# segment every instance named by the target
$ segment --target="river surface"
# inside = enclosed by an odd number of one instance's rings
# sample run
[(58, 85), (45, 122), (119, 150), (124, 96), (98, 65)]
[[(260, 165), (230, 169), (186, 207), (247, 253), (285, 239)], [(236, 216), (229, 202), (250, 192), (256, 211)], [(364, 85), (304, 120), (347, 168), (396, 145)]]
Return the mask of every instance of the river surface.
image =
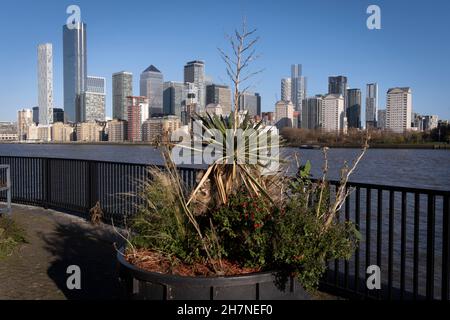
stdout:
[[(403, 186), (444, 190), (450, 190), (450, 150), (394, 149), (371, 149), (367, 153), (350, 180), (354, 182), (368, 183), (397, 186)], [(135, 163), (144, 163), (161, 165), (163, 162), (159, 151), (153, 147), (140, 145), (50, 145), (28, 144), (0, 144), (0, 156), (49, 157)], [(293, 154), (297, 153), (304, 164), (308, 159), (313, 165), (313, 177), (320, 177), (324, 158), (321, 150), (286, 148), (284, 152), (286, 159), (293, 159)], [(339, 171), (345, 161), (351, 161), (358, 155), (359, 149), (331, 149), (328, 156), (330, 169), (329, 179), (338, 179)]]

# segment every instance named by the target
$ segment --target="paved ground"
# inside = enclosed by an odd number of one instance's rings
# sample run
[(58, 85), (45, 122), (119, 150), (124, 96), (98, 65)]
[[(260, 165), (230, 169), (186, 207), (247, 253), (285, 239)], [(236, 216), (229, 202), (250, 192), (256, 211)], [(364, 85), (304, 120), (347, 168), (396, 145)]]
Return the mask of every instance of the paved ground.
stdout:
[[(120, 240), (110, 226), (95, 227), (80, 218), (44, 209), (22, 206), (13, 206), (13, 219), (26, 229), (28, 243), (20, 247), (12, 256), (0, 261), (0, 299), (52, 300), (69, 299), (107, 299), (120, 297), (120, 288), (117, 280), (116, 269), (115, 251), (113, 243)], [(77, 265), (81, 268), (82, 278), (82, 289), (78, 291), (71, 291), (67, 289), (66, 282), (69, 275), (65, 274), (69, 265)]]
[[(14, 205), (13, 210), (13, 218), (26, 230), (28, 243), (17, 249), (12, 256), (0, 261), (0, 300), (53, 300), (76, 299), (114, 299), (121, 298), (121, 291), (116, 271), (116, 251), (113, 243), (120, 243), (121, 239), (111, 227), (107, 226), (96, 227), (80, 218), (50, 210), (39, 208)], [(67, 290), (66, 282), (68, 277), (67, 268), (72, 265), (76, 265), (81, 268), (82, 276), (82, 289), (78, 291)], [(325, 294), (319, 294), (316, 299), (326, 300), (335, 298)]]

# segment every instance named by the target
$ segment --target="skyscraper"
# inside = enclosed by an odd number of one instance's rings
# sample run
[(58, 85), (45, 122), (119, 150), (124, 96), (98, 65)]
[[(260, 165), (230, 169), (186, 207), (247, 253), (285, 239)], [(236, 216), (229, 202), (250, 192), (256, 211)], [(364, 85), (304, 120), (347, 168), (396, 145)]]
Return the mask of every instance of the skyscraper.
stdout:
[(388, 90), (387, 95), (386, 120), (386, 128), (394, 132), (401, 133), (411, 129), (412, 99), (412, 90), (408, 87), (403, 88), (392, 88)]
[(329, 77), (329, 87), (328, 94), (339, 94), (343, 96), (344, 100), (344, 112), (346, 112), (347, 104), (347, 97), (348, 81), (347, 77), (343, 76), (333, 76)]
[(186, 100), (187, 92), (187, 88), (185, 84), (186, 83), (170, 81), (164, 83), (163, 103), (163, 111), (164, 115), (174, 115), (181, 118), (181, 114), (183, 106), (183, 102)]
[(261, 97), (258, 93), (254, 93), (246, 92), (242, 94), (241, 94), (239, 102), (239, 111), (248, 111), (248, 113), (251, 117), (260, 116), (261, 114)]
[(284, 101), (291, 101), (292, 99), (292, 83), (291, 78), (286, 78), (281, 80), (281, 100)]
[(142, 123), (143, 118), (141, 112), (143, 103), (147, 103), (147, 98), (142, 96), (138, 97), (129, 96), (128, 99), (128, 124), (127, 131), (128, 140), (134, 142), (142, 141)]
[(140, 79), (140, 94), (142, 97), (146, 97), (149, 105), (149, 112), (151, 116), (161, 116), (163, 113), (163, 75), (153, 64), (141, 74)]
[(302, 74), (302, 64), (291, 65), (291, 96), (292, 96), (291, 100), (295, 108), (295, 112), (296, 111), (302, 112), (302, 105), (303, 101), (306, 97), (307, 93), (307, 82), (306, 78)]
[(206, 106), (206, 94), (205, 71), (205, 65), (204, 61), (200, 61), (192, 61), (187, 63), (184, 68), (184, 82), (193, 83), (196, 87), (198, 91), (197, 96), (198, 104), (197, 109), (198, 107), (198, 112), (203, 112)]
[(37, 126), (39, 123), (39, 106), (37, 106), (32, 108), (33, 116), (33, 124), (34, 122)]
[(38, 94), (39, 116), (39, 123), (42, 125), (48, 125), (53, 123), (53, 55), (52, 44), (46, 43), (48, 44), (40, 44), (38, 47)]
[(377, 128), (382, 130), (386, 129), (386, 111), (385, 109), (383, 110), (378, 110), (378, 115)]
[(361, 103), (362, 105), (361, 90), (359, 89), (348, 89), (347, 92), (347, 109), (346, 114), (349, 128), (353, 128), (360, 129), (361, 127)]
[(213, 104), (221, 104), (223, 114), (226, 115), (230, 114), (232, 110), (231, 95), (231, 90), (229, 86), (223, 85), (212, 84), (207, 86), (206, 93), (207, 98), (206, 99), (206, 105)]
[(133, 77), (132, 73), (123, 71), (122, 72), (114, 73), (112, 77), (113, 97), (113, 119), (126, 120), (128, 119), (128, 111), (127, 109), (128, 101), (127, 97), (133, 95)]
[(23, 109), (19, 111), (18, 110), (17, 127), (18, 137), (20, 141), (23, 141), (29, 139), (28, 134), (28, 129), (33, 123), (33, 114), (32, 110), (28, 109)]
[(322, 123), (321, 122), (323, 102), (323, 98), (320, 96), (315, 96), (317, 97), (312, 97), (304, 99), (303, 104), (303, 109), (301, 123), (301, 127), (304, 129), (309, 129), (313, 130), (321, 128)]
[(83, 23), (79, 23), (73, 29), (69, 29), (66, 24), (63, 27), (63, 58), (64, 80), (64, 107), (66, 118), (68, 122), (80, 122), (81, 118), (81, 106), (80, 102), (82, 93), (86, 91), (87, 71), (87, 58), (86, 35), (86, 25)]
[(64, 110), (60, 108), (53, 108), (53, 123), (62, 122), (64, 122)]
[(376, 122), (377, 122), (378, 99), (378, 87), (377, 83), (370, 83), (372, 84), (367, 84), (366, 103), (366, 129), (372, 128), (376, 128), (377, 126)]
[(105, 121), (105, 108), (106, 103), (105, 102), (106, 92), (105, 87), (106, 79), (101, 77), (87, 76), (86, 89), (81, 95), (80, 104), (81, 113), (80, 122), (101, 121)]

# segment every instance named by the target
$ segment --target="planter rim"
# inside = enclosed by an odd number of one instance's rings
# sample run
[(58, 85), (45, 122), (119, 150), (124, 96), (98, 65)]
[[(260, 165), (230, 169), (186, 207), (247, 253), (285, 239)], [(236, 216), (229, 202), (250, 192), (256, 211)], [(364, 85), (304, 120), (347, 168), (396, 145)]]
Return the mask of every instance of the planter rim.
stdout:
[(164, 284), (178, 284), (182, 282), (188, 285), (196, 285), (200, 286), (209, 285), (231, 285), (240, 285), (251, 284), (257, 282), (266, 282), (273, 281), (274, 277), (279, 273), (275, 271), (270, 272), (261, 272), (235, 276), (225, 276), (209, 277), (201, 276), (197, 277), (173, 275), (147, 271), (136, 266), (130, 263), (125, 259), (124, 254), (126, 247), (124, 246), (117, 251), (117, 258), (120, 264), (131, 271), (136, 279)]

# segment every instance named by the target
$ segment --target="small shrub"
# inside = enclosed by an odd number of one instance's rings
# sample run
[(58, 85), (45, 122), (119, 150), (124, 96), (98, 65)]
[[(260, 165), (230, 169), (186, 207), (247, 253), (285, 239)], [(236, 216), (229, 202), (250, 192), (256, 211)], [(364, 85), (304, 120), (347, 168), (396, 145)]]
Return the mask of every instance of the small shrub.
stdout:
[(11, 255), (16, 247), (21, 244), (26, 243), (26, 239), (24, 230), (17, 225), (13, 220), (7, 217), (0, 216), (0, 259), (4, 258)]

